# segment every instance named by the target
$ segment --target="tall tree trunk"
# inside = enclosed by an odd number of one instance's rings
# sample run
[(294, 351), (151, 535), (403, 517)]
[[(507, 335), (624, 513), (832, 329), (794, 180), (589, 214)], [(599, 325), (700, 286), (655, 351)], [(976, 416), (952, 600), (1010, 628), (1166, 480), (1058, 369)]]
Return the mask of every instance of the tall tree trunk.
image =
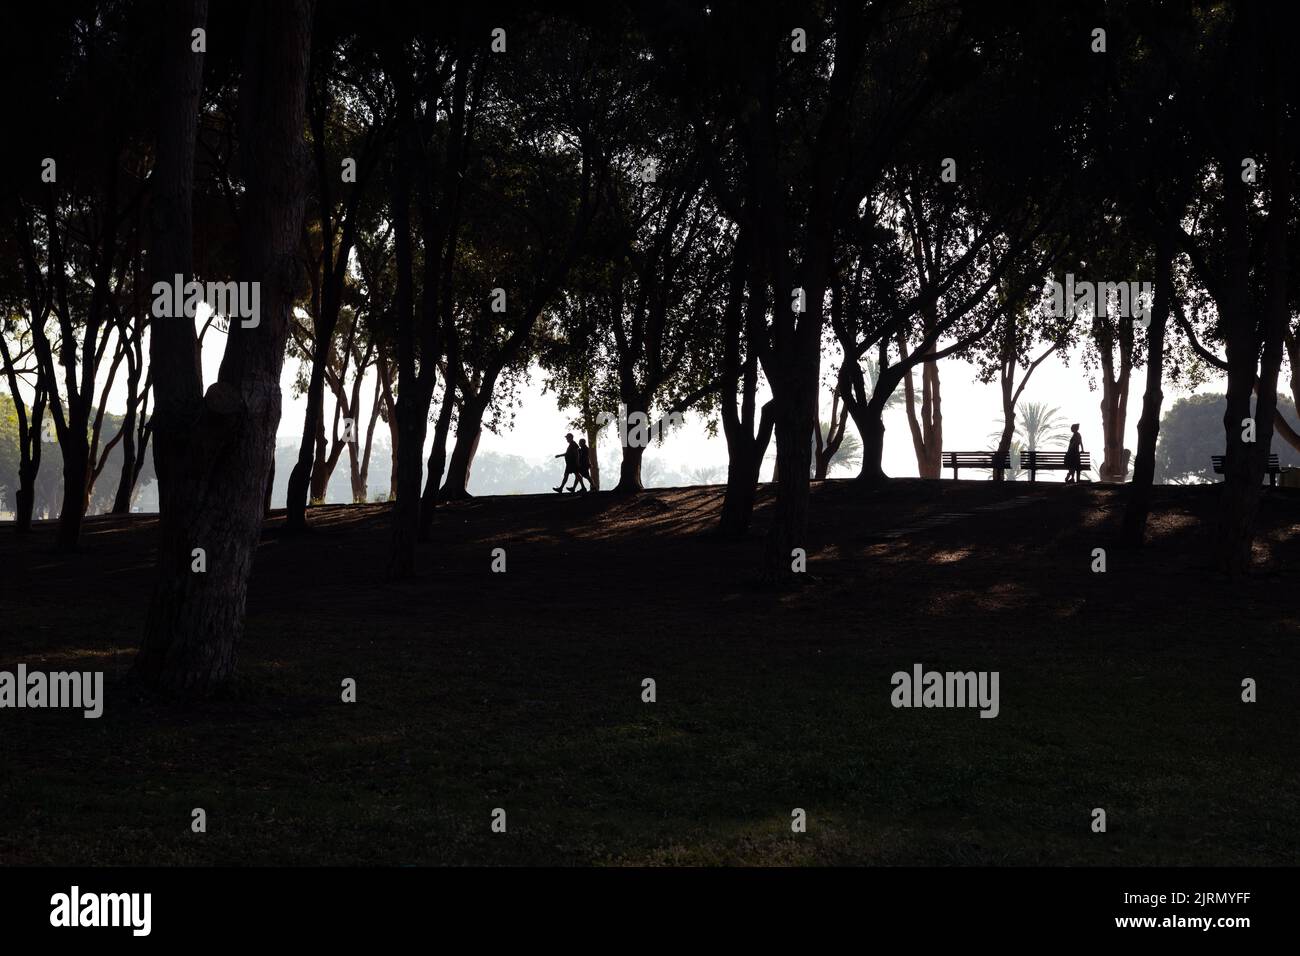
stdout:
[(869, 485), (875, 485), (887, 480), (888, 476), (883, 470), (883, 451), (885, 432), (883, 421), (883, 404), (878, 408), (873, 408), (873, 403), (869, 402), (860, 418), (855, 415), (855, 423), (859, 432), (863, 448), (862, 464), (857, 479)]
[[(728, 450), (727, 482), (717, 533), (726, 538), (741, 538), (749, 533), (763, 458), (770, 443), (773, 427), (773, 403), (769, 400), (758, 414), (758, 428), (755, 434), (755, 420), (760, 342), (765, 332), (767, 298), (764, 279), (754, 247), (750, 229), (743, 214), (741, 232), (738, 237), (732, 270), (730, 295), (724, 319), (723, 364), (721, 387), (721, 413)], [(736, 407), (735, 396), (740, 393), (740, 408)]]
[[(398, 336), (398, 389), (395, 411), (398, 433), (395, 501), (391, 512), (392, 528), (388, 574), (391, 580), (409, 579), (415, 575), (424, 446), (429, 405), (434, 387), (432, 368), (438, 359), (434, 349), (428, 347), (437, 332), (427, 326), (434, 312), (427, 307), (418, 313), (414, 287), (411, 223), (412, 172), (420, 154), (414, 128), (414, 96), (403, 64), (398, 68), (401, 78), (397, 84), (397, 107), (399, 118), (397, 169), (392, 211), (397, 275), (394, 301)], [(426, 287), (425, 294), (431, 298), (435, 290)], [(422, 323), (417, 332), (417, 316)], [(426, 264), (431, 251), (426, 249)]]
[[(158, 85), (163, 90), (155, 166), (151, 181), (148, 264), (153, 280), (172, 284), (175, 275), (192, 275), (192, 196), (195, 144), (204, 54), (191, 52), (191, 30), (206, 24), (208, 0), (180, 0), (159, 5), (165, 11), (161, 31), (163, 37)], [(203, 396), (200, 346), (192, 325), (181, 317), (155, 319), (150, 326), (150, 372), (154, 383), (153, 452), (161, 515), (165, 517), (169, 510), (174, 475), (184, 468), (190, 427), (200, 414)]]
[[(1128, 463), (1124, 454), (1124, 442), (1132, 364), (1133, 328), (1130, 319), (1120, 317), (1118, 331), (1104, 330), (1097, 338), (1102, 374), (1102, 397), (1101, 402), (1103, 441), (1103, 461), (1098, 473), (1103, 481), (1123, 482), (1127, 479)], [(1119, 366), (1117, 371), (1113, 351), (1117, 343), (1119, 352)], [(1105, 323), (1107, 319), (1097, 318), (1096, 323)]]
[(1119, 386), (1115, 383), (1103, 381), (1103, 395), (1101, 404), (1103, 439), (1103, 462), (1100, 470), (1102, 481), (1123, 482), (1127, 476), (1127, 464), (1124, 459), (1124, 434), (1126, 414), (1119, 400)]
[(393, 512), (393, 529), (392, 554), (389, 573), (393, 579), (412, 577), (415, 569), (415, 545), (418, 538), (419, 516), (423, 462), (421, 457), (426, 431), (426, 413), (415, 410), (403, 410), (404, 403), (416, 403), (416, 388), (400, 392), (397, 402), (399, 437), (403, 451), (397, 458), (396, 485), (396, 497)]
[[(823, 278), (810, 273), (803, 283), (805, 308), (787, 343), (788, 352), (784, 357), (785, 368), (772, 376), (774, 432), (776, 438), (779, 475), (776, 481), (776, 499), (762, 563), (762, 578), (769, 583), (792, 581), (792, 553), (794, 548), (806, 548), (806, 542), (813, 434), (817, 422), (821, 340), (826, 284)], [(810, 255), (814, 266), (809, 272), (816, 273), (828, 259), (818, 251)]]
[(799, 381), (800, 375), (783, 401), (778, 399), (774, 408), (774, 429), (780, 466), (776, 484), (776, 504), (765, 547), (763, 574), (767, 581), (789, 581), (794, 548), (806, 548), (806, 536), (812, 453), (812, 432), (816, 425), (816, 408), (817, 378), (814, 373), (810, 381)]
[[(251, 6), (239, 100), (239, 150), (247, 185), (241, 209), (240, 280), (260, 282), (261, 311), (256, 328), (232, 322), (217, 382), (198, 400), (199, 412), (189, 423), (183, 446), (174, 435), (171, 483), (160, 525), (158, 575), (135, 672), (151, 687), (194, 696), (227, 689), (234, 675), (238, 643), (243, 633), (248, 581), (264, 515), (263, 508), (281, 409), (280, 378), (293, 300), (305, 197), (303, 131), (313, 0), (288, 0)], [(186, 226), (192, 192), (194, 129), (202, 67), (189, 51), (189, 31), (204, 22), (204, 0), (172, 4), (167, 36), (184, 54), (164, 53), (164, 116), (160, 131), (159, 172), (163, 182), (180, 187), (162, 191), (163, 209), (151, 237), (151, 263), (156, 275), (167, 274), (181, 249), (188, 260), (191, 237)], [(159, 412), (175, 413), (174, 380), (155, 381)], [(203, 549), (206, 571), (197, 573), (195, 549)], [(161, 362), (173, 358), (165, 350), (154, 354)]]
[(639, 413), (649, 419), (649, 397), (626, 387), (622, 391), (622, 404), (620, 410), (624, 416), (621, 425), (624, 434), (624, 443), (621, 448), (619, 480), (613, 491), (622, 494), (635, 494), (644, 490), (641, 477), (641, 469), (646, 446), (631, 444), (633, 436), (630, 421), (631, 415)]
[[(999, 459), (1010, 452), (1014, 438), (1015, 424), (1015, 376), (1017, 368), (1016, 329), (1017, 310), (1008, 307), (1005, 314), (1005, 321), (999, 334), (1002, 340), (999, 361), (999, 381), (1001, 405), (1003, 413), (1003, 427), (996, 450)], [(995, 468), (992, 476), (994, 481), (1000, 482), (1006, 480), (1005, 469)]]
[(634, 494), (643, 490), (641, 475), (641, 467), (646, 447), (639, 446), (623, 445), (620, 463), (619, 481), (613, 490), (617, 493)]
[(365, 444), (358, 467), (355, 454), (353, 458), (352, 491), (354, 503), (365, 503), (368, 499), (368, 480), (376, 422), (379, 417), (382, 399), (382, 382), (376, 381), (375, 395), (366, 429)]
[(889, 396), (893, 394), (908, 369), (901, 362), (891, 366), (886, 365), (887, 354), (883, 340), (880, 349), (880, 365), (870, 398), (863, 402), (864, 380), (861, 370), (856, 364), (849, 370), (852, 386), (846, 401), (863, 445), (862, 465), (856, 480), (870, 487), (889, 480), (883, 469), (883, 454), (885, 431), (883, 415)]
[(1165, 238), (1157, 240), (1155, 294), (1148, 331), (1146, 382), (1141, 416), (1138, 425), (1138, 446), (1133, 467), (1133, 475), (1123, 521), (1122, 539), (1129, 547), (1140, 547), (1144, 544), (1146, 527), (1150, 511), (1155, 468), (1155, 455), (1163, 400), (1162, 383), (1165, 334), (1171, 309), (1173, 249)]
[[(1013, 443), (1015, 414), (1014, 409), (1005, 412), (1004, 426), (999, 438), (997, 447), (998, 461), (1010, 454)], [(994, 481), (1006, 481), (1006, 471), (1002, 468), (996, 468), (993, 472)]]
[(63, 497), (56, 538), (56, 547), (61, 551), (73, 551), (77, 546), (81, 526), (86, 510), (86, 490), (90, 469), (89, 457), (90, 453), (86, 432), (87, 422), (83, 420), (70, 401), (68, 426), (64, 438), (60, 443), (63, 465)]
[(15, 524), (17, 533), (25, 534), (31, 531), (35, 492), (34, 488), (36, 469), (28, 466), (20, 466), (19, 487), (15, 494)]
[[(1235, 264), (1227, 345), (1228, 391), (1224, 421), (1226, 440), (1222, 511), (1218, 531), (1218, 552), (1221, 565), (1232, 578), (1248, 572), (1252, 558), (1255, 516), (1274, 429), (1279, 375), (1290, 317), (1288, 227), (1292, 196), (1289, 139), (1281, 103), (1282, 70), (1278, 66), (1278, 82), (1273, 103), (1273, 169), (1265, 231), (1266, 301), (1256, 334), (1245, 259), (1249, 249), (1246, 207), (1249, 200), (1238, 177), (1225, 177), (1225, 199), (1229, 207), (1226, 234)], [(1254, 443), (1242, 441), (1243, 421), (1250, 416), (1251, 391), (1256, 392), (1254, 412)], [(1256, 381), (1256, 355), (1260, 356)]]
[(472, 462), (478, 446), (482, 429), (482, 419), (486, 409), (485, 395), (490, 395), (491, 385), (485, 381), (476, 394), (466, 397), (462, 402), (456, 429), (456, 438), (447, 468), (447, 475), (442, 487), (441, 497), (445, 500), (462, 500), (470, 497), (467, 488)]
[[(719, 535), (730, 538), (743, 537), (748, 533), (752, 520), (762, 459), (757, 443), (752, 440), (746, 443), (739, 443), (730, 452), (728, 462), (727, 484), (718, 527)], [(764, 452), (770, 438), (762, 443)]]
[[(903, 378), (906, 411), (920, 478), (941, 478), (942, 444), (942, 415), (940, 383), (937, 361), (923, 361), (921, 365), (921, 399), (919, 415), (911, 370)], [(900, 355), (906, 358), (905, 341), (900, 334)], [(932, 345), (926, 352), (933, 353), (936, 348)]]
[(136, 457), (135, 426), (136, 414), (133, 390), (128, 397), (128, 410), (123, 426), (122, 457), (122, 467), (110, 514), (117, 515), (129, 514), (134, 489), (136, 472)]
[(288, 478), (286, 497), (286, 513), (285, 530), (291, 532), (304, 530), (306, 526), (306, 511), (310, 490), (312, 499), (317, 496), (311, 487), (315, 460), (323, 460), (323, 450), (318, 447), (324, 442), (323, 410), (324, 406), (324, 364), (327, 356), (321, 340), (323, 331), (319, 323), (315, 331), (311, 373), (307, 393), (307, 404), (297, 458)]
[[(310, 504), (319, 504), (324, 502), (327, 492), (329, 480), (332, 476), (332, 457), (328, 454), (329, 444), (322, 415), (317, 421), (314, 449), (309, 485)], [(338, 457), (334, 457), (335, 463)]]

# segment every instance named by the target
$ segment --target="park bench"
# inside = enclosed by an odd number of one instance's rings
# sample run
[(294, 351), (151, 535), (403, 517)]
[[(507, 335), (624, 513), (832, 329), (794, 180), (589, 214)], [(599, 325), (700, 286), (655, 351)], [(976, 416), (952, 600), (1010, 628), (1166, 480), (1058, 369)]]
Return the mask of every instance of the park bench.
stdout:
[(942, 467), (953, 469), (955, 480), (961, 468), (978, 468), (983, 469), (1010, 468), (1010, 452), (1000, 454), (995, 451), (955, 451), (942, 453)]
[[(1269, 477), (1271, 486), (1277, 486), (1278, 476), (1281, 470), (1279, 454), (1269, 454), (1266, 473)], [(1224, 466), (1225, 456), (1221, 455), (1212, 455), (1212, 466), (1215, 474), (1224, 474)]]
[[(1036, 470), (1069, 470), (1065, 460), (1067, 451), (1049, 451), (1033, 450), (1021, 452), (1021, 467), (1029, 472), (1031, 482), (1036, 481)], [(1083, 450), (1080, 454), (1079, 470), (1083, 472), (1090, 470), (1090, 454)]]

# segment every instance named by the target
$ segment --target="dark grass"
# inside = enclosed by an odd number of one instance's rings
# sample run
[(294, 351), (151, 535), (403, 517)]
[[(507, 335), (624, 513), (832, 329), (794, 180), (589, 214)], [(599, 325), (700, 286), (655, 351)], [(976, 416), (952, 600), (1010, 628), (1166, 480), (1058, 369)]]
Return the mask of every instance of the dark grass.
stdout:
[[(152, 581), (153, 520), (90, 519), (81, 553), (56, 557), (51, 526), (24, 540), (0, 528), (0, 667), (105, 669), (108, 703), (99, 721), (63, 712), (0, 710), (0, 862), (24, 864), (464, 864), (468, 863), (1293, 864), (1300, 860), (1300, 654), (1300, 495), (1273, 490), (1263, 502), (1257, 573), (1234, 585), (1211, 568), (1208, 533), (1218, 493), (1211, 487), (1158, 489), (1149, 548), (1126, 554), (1111, 539), (1126, 492), (1111, 487), (904, 481), (872, 494), (840, 481), (814, 489), (807, 586), (772, 596), (754, 586), (758, 540), (726, 544), (710, 535), (722, 489), (661, 490), (630, 501), (601, 495), (477, 499), (444, 508), (415, 583), (383, 583), (388, 514), (383, 506), (313, 508), (311, 534), (287, 538), (273, 519), (258, 556), (236, 699), (182, 707), (145, 699), (126, 678)], [(918, 661), (928, 668), (1001, 671), (1001, 712), (892, 709), (890, 675)], [(887, 541), (881, 530), (1031, 492), (1032, 504)], [(809, 833), (790, 833), (791, 808), (807, 809)], [(1108, 573), (1090, 573), (1092, 547), (1108, 549)], [(490, 573), (491, 548), (507, 548), (508, 573)], [(1259, 681), (1259, 703), (1240, 702), (1240, 680)], [(508, 833), (490, 833), (491, 808), (507, 809)], [(340, 702), (342, 678), (357, 679), (359, 703)], [(191, 808), (207, 810), (208, 833), (190, 833)], [(1091, 833), (1091, 808), (1107, 809), (1108, 833)], [(657, 680), (658, 703), (641, 703), (642, 678)]]

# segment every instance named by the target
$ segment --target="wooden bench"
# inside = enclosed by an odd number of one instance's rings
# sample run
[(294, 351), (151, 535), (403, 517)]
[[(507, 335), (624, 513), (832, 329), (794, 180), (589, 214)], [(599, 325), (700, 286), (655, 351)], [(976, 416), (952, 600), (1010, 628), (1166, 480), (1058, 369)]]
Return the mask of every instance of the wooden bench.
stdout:
[[(1036, 481), (1036, 470), (1070, 470), (1066, 463), (1067, 451), (1049, 451), (1034, 450), (1021, 452), (1021, 467), (1029, 472), (1031, 482)], [(1084, 473), (1090, 469), (1090, 454), (1086, 451), (1080, 452), (1079, 470)]]
[(961, 468), (999, 469), (1010, 469), (1010, 452), (1000, 454), (996, 451), (954, 451), (942, 453), (942, 467), (953, 469), (955, 480)]
[[(1269, 477), (1271, 486), (1276, 486), (1281, 469), (1279, 455), (1270, 453), (1265, 472)], [(1224, 474), (1225, 455), (1213, 455), (1212, 460), (1212, 466), (1215, 474)]]

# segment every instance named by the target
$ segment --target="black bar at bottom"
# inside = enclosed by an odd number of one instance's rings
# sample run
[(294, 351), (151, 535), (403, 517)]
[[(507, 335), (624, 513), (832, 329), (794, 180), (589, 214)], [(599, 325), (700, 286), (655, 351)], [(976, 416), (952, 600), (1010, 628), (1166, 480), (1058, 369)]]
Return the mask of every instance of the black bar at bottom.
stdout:
[[(410, 934), (455, 945), (447, 930), (469, 930), (485, 940), (512, 933), (534, 944), (577, 937), (669, 940), (677, 927), (689, 925), (724, 933), (731, 940), (842, 931), (864, 940), (904, 935), (930, 944), (938, 940), (990, 941), (1055, 938), (1183, 942), (1198, 938), (1229, 946), (1241, 940), (1294, 936), (1296, 868), (710, 869), (611, 869), (33, 868), (0, 868), (0, 909), (6, 941), (76, 939), (83, 943), (200, 942), (279, 940), (336, 945), (346, 940), (399, 939)], [(144, 898), (118, 895), (148, 893), (148, 935), (143, 934)], [(119, 926), (56, 926), (51, 923), (113, 922)], [(71, 916), (73, 886), (77, 887), (77, 916)]]

